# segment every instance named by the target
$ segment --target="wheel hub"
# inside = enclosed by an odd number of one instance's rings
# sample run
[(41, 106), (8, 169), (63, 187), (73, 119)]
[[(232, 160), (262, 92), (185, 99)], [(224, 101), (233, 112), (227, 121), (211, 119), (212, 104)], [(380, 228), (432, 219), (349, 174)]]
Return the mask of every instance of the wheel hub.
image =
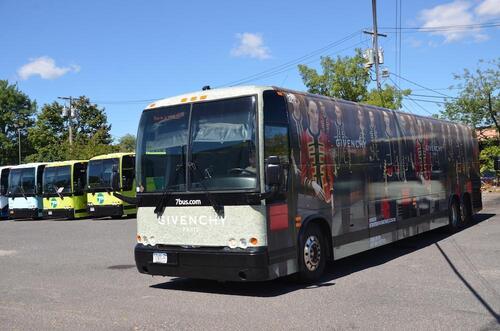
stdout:
[(317, 237), (313, 235), (308, 237), (304, 246), (304, 262), (309, 271), (315, 271), (319, 266), (321, 259), (321, 248), (320, 243)]

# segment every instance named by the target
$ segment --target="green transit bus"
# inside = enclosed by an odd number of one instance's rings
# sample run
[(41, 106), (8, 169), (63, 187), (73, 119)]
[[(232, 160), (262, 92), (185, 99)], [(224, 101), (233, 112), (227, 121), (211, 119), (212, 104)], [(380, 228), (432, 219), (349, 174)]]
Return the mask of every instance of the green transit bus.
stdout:
[(59, 218), (74, 219), (86, 217), (89, 215), (87, 211), (87, 195), (85, 191), (87, 176), (87, 167), (88, 161), (78, 160), (66, 161), (49, 163), (45, 168), (43, 174), (43, 214), (44, 218)]
[(114, 217), (118, 218), (136, 214), (136, 205), (128, 203), (115, 196), (134, 198), (136, 194), (135, 191), (135, 153), (114, 153), (110, 154), (97, 156), (89, 160), (87, 174), (87, 211), (91, 217)]

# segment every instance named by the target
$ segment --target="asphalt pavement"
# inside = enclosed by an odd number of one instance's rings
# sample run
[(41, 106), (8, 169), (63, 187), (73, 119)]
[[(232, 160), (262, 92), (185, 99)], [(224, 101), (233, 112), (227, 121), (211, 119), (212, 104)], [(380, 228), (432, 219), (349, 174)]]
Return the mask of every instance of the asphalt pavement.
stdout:
[(329, 264), (321, 283), (313, 286), (301, 286), (287, 279), (258, 283), (225, 283), (210, 281), (140, 275), (135, 268), (133, 253), (136, 231), (135, 219), (62, 221), (0, 221), (0, 330), (31, 330), (60, 329), (83, 330), (106, 329), (129, 330), (184, 329), (231, 329), (235, 330), (286, 329), (312, 329), (347, 330), (351, 329), (484, 330), (500, 330), (500, 194), (484, 194), (484, 210), (476, 216), (474, 224), (453, 235), (437, 230)]

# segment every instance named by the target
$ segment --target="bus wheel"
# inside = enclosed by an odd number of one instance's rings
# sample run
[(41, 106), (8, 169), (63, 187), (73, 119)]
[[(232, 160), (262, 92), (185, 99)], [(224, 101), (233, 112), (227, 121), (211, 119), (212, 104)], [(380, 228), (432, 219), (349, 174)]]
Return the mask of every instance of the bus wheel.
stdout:
[(456, 199), (454, 199), (451, 203), (449, 209), (449, 228), (450, 232), (454, 233), (455, 232), (462, 226), (460, 205)]
[(320, 278), (324, 271), (326, 263), (326, 250), (327, 248), (325, 240), (319, 226), (315, 224), (310, 224), (301, 234), (299, 238), (299, 279), (304, 282), (312, 282), (317, 280)]
[(471, 223), (472, 221), (472, 213), (470, 200), (467, 195), (462, 199), (461, 206), (461, 212), (463, 223), (462, 225), (467, 225)]

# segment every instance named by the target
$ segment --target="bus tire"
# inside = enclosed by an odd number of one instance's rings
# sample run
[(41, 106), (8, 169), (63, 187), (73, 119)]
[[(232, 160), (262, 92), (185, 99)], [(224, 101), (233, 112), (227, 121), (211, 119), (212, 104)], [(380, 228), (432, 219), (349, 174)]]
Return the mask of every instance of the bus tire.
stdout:
[(469, 196), (470, 195), (465, 195), (462, 199), (461, 206), (461, 211), (462, 215), (463, 225), (468, 225), (473, 222), (472, 221), (472, 213), (471, 202)]
[(327, 244), (323, 234), (320, 228), (317, 224), (312, 223), (308, 225), (306, 229), (299, 234), (299, 252), (298, 256), (299, 268), (298, 277), (300, 281), (308, 283), (317, 281), (322, 275), (325, 268), (327, 256)]
[(449, 207), (449, 225), (448, 227), (450, 232), (453, 233), (457, 232), (462, 225), (462, 221), (460, 203), (459, 205), (458, 199), (452, 199), (452, 200)]

